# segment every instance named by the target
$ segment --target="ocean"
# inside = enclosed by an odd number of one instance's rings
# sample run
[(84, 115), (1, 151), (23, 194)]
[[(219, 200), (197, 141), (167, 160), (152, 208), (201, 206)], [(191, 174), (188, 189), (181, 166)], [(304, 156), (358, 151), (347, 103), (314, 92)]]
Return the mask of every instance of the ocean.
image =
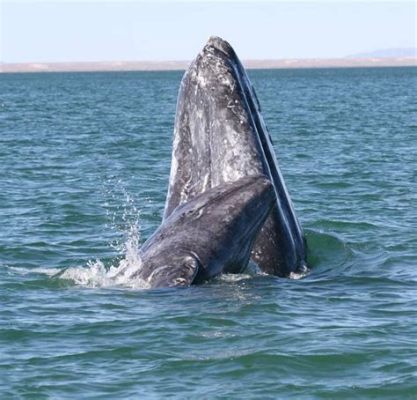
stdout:
[(176, 99), (182, 72), (33, 73), (0, 74), (0, 398), (4, 399), (126, 399), (130, 398), (275, 399), (417, 399), (417, 111), (416, 88), (417, 68), (389, 68), (254, 70), (248, 72), (257, 92), (282, 172), (307, 239), (311, 272), (302, 279), (285, 279), (251, 273), (222, 276), (204, 284), (184, 289), (146, 290), (136, 283), (114, 277), (114, 272), (137, 261), (137, 248), (160, 225), (168, 183)]

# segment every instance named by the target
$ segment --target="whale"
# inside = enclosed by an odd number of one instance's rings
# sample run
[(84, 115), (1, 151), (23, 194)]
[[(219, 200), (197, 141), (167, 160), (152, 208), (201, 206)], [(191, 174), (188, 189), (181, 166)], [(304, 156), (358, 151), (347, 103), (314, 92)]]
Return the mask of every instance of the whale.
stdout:
[(285, 277), (294, 272), (306, 270), (306, 246), (303, 232), (297, 217), (276, 158), (272, 140), (261, 113), (261, 108), (255, 91), (242, 64), (230, 44), (219, 37), (210, 37), (207, 43), (190, 65), (181, 82), (177, 102), (169, 183), (163, 218), (168, 222), (179, 206), (185, 204), (197, 196), (228, 183), (237, 182), (243, 178), (255, 175), (263, 175), (271, 182), (274, 201), (269, 214), (257, 233), (251, 253), (251, 258), (264, 273)]
[(221, 184), (202, 193), (172, 211), (155, 232), (142, 246), (139, 251), (141, 265), (130, 278), (140, 278), (150, 288), (188, 287), (193, 284), (201, 283), (222, 273), (238, 273), (246, 268), (256, 236), (273, 207), (275, 197), (272, 183), (265, 177), (260, 175), (241, 178), (234, 182)]

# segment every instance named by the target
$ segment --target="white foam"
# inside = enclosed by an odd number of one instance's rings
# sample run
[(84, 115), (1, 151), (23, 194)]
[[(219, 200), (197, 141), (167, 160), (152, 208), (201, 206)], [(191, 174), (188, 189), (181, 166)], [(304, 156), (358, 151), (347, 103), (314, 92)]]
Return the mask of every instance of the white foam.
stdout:
[(231, 283), (249, 279), (253, 276), (245, 273), (234, 274), (224, 273), (226, 274), (221, 274), (218, 278), (218, 280), (225, 282)]
[(142, 263), (139, 252), (139, 229), (137, 221), (130, 228), (127, 239), (123, 246), (124, 254), (124, 258), (120, 261), (118, 265), (112, 265), (108, 268), (99, 260), (88, 262), (86, 267), (71, 267), (66, 269), (57, 276), (59, 278), (73, 281), (77, 285), (94, 288), (99, 287), (125, 287), (139, 289), (149, 288), (148, 284), (137, 276), (142, 267)]
[(78, 285), (93, 288), (104, 288), (119, 287), (139, 289), (146, 289), (150, 287), (145, 281), (133, 275), (132, 271), (138, 271), (138, 266), (130, 265), (126, 268), (126, 260), (122, 260), (118, 266), (111, 266), (108, 270), (100, 260), (96, 260), (95, 262), (89, 262), (87, 267), (70, 267), (63, 271), (59, 276), (60, 279), (70, 280), (71, 281)]
[(56, 268), (42, 268), (44, 267), (34, 268), (14, 267), (8, 267), (9, 269), (10, 270), (18, 274), (22, 275), (35, 274), (33, 273), (51, 276), (55, 275), (63, 270)]
[(303, 265), (300, 269), (295, 272), (291, 272), (289, 275), (289, 279), (299, 280), (305, 277), (310, 273), (310, 269), (308, 267), (304, 266)]

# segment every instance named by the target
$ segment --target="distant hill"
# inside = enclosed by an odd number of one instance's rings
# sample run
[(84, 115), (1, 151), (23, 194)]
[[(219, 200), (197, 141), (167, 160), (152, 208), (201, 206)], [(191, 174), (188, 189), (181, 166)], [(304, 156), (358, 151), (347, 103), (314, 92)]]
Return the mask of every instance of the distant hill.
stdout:
[(388, 58), (417, 57), (417, 48), (391, 48), (387, 49), (382, 49), (369, 52), (360, 53), (354, 54), (347, 56), (347, 58)]
[[(189, 61), (110, 61), (108, 62), (94, 62), (40, 63), (0, 63), (0, 73), (29, 72), (72, 72), (81, 71), (85, 72), (92, 71), (149, 71), (172, 70), (184, 70), (189, 66)], [(387, 56), (379, 56), (375, 55), (371, 56), (357, 56), (332, 59), (313, 58), (309, 59), (287, 59), (253, 60), (243, 60), (244, 66), (250, 69), (301, 68), (318, 68), (363, 67), (386, 67), (417, 66), (417, 57), (401, 56), (397, 57)]]

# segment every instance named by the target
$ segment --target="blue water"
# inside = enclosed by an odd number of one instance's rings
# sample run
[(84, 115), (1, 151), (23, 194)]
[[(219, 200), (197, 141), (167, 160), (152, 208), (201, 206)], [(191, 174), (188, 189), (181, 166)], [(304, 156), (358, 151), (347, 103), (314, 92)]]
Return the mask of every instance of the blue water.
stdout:
[(311, 273), (302, 279), (294, 280), (248, 274), (224, 276), (206, 284), (182, 290), (144, 290), (128, 281), (115, 281), (110, 272), (135, 261), (136, 249), (160, 224), (167, 188), (176, 97), (182, 72), (0, 74), (0, 395), (2, 399), (228, 398), (290, 399), (417, 398), (417, 133), (416, 68), (382, 68), (249, 71), (274, 142), (277, 158), (308, 241)]

